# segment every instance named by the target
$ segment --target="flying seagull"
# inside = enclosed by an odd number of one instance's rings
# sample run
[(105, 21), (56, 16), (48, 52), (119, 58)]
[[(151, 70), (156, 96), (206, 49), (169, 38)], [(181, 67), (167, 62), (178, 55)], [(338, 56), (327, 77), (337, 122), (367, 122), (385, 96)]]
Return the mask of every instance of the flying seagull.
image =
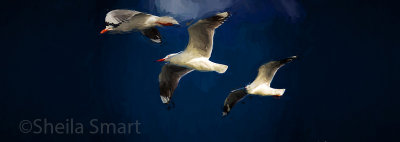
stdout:
[(258, 72), (258, 74), (256, 78), (251, 84), (246, 86), (246, 87), (238, 89), (231, 91), (227, 98), (225, 100), (223, 110), (223, 116), (227, 115), (235, 104), (241, 100), (246, 96), (249, 94), (265, 96), (272, 96), (279, 97), (283, 95), (285, 91), (285, 89), (275, 89), (270, 87), (271, 82), (274, 76), (278, 69), (287, 63), (297, 58), (297, 56), (293, 56), (288, 58), (277, 61), (271, 61), (259, 67)]
[(144, 35), (149, 38), (154, 42), (159, 43), (161, 43), (161, 36), (159, 32), (156, 27), (157, 26), (168, 26), (177, 25), (179, 24), (174, 18), (167, 16), (160, 17), (144, 13), (138, 11), (130, 10), (116, 9), (118, 10), (113, 10), (107, 13), (105, 20), (106, 24), (106, 28), (99, 33), (103, 34), (107, 32), (114, 33), (122, 33), (129, 32), (134, 30), (138, 30), (139, 31)]
[(185, 50), (178, 53), (169, 54), (164, 58), (157, 60), (159, 62), (167, 62), (162, 68), (161, 72), (159, 75), (159, 81), (160, 95), (161, 99), (164, 104), (168, 104), (169, 103), (173, 93), (177, 86), (179, 82), (180, 78), (192, 71), (195, 70), (206, 72), (211, 71), (215, 71), (219, 73), (224, 73), (229, 67), (226, 65), (215, 63), (209, 60), (211, 56), (213, 45), (213, 38), (216, 27), (217, 28), (224, 23), (224, 21), (231, 15), (227, 12), (222, 12), (224, 13), (219, 13), (214, 16), (204, 19), (200, 20), (188, 28), (189, 36), (189, 42)]

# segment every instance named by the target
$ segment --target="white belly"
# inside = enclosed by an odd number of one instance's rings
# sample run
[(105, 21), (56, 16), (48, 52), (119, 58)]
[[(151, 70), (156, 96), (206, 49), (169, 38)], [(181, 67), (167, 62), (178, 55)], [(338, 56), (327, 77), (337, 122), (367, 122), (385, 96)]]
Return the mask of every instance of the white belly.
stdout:
[(195, 58), (193, 59), (192, 59), (186, 62), (186, 66), (188, 66), (194, 69), (202, 71), (206, 71), (212, 69), (214, 65), (213, 64), (213, 63), (206, 58)]
[(190, 68), (200, 71), (215, 71), (219, 73), (223, 73), (227, 70), (228, 66), (220, 64), (215, 63), (208, 60), (209, 59), (204, 57), (192, 58), (185, 58), (185, 55), (175, 58), (175, 60), (172, 60), (171, 63)]
[(246, 86), (247, 93), (248, 92), (250, 94), (266, 96), (280, 96), (284, 94), (285, 90), (286, 89), (276, 89), (272, 88), (267, 84), (265, 83), (257, 86), (251, 85), (253, 84)]

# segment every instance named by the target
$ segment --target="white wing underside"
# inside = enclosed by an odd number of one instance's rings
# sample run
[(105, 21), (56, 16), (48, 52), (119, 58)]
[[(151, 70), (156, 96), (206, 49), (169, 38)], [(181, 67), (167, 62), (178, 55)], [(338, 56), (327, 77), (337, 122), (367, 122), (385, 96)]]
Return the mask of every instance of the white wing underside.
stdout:
[(256, 78), (250, 85), (250, 86), (254, 86), (254, 87), (262, 85), (266, 85), (266, 86), (270, 87), (270, 84), (273, 79), (273, 78), (275, 75), (275, 74), (279, 68), (280, 67), (273, 67), (270, 62), (268, 63), (263, 65), (259, 67), (258, 72), (258, 74)]
[(222, 12), (224, 13), (215, 14), (217, 15), (204, 19), (200, 20), (188, 28), (189, 36), (189, 42), (186, 49), (183, 51), (190, 54), (193, 56), (201, 57), (210, 58), (212, 52), (213, 44), (213, 40), (215, 29), (222, 25), (224, 21), (228, 18), (229, 14), (228, 12)]
[(216, 63), (209, 61), (211, 54), (213, 46), (213, 38), (215, 29), (219, 27), (226, 19), (229, 16), (229, 12), (223, 12), (211, 17), (204, 19), (200, 20), (188, 28), (189, 36), (189, 42), (185, 50), (172, 58), (170, 62), (174, 64), (183, 66), (201, 71), (215, 71), (219, 73), (223, 73), (227, 70), (228, 66), (226, 65)]

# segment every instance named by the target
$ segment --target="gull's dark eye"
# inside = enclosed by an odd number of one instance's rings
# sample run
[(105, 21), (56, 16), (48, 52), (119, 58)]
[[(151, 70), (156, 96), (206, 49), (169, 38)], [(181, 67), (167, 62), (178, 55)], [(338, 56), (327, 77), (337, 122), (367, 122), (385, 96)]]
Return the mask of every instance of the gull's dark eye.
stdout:
[(118, 27), (120, 24), (117, 24), (106, 22), (106, 26)]

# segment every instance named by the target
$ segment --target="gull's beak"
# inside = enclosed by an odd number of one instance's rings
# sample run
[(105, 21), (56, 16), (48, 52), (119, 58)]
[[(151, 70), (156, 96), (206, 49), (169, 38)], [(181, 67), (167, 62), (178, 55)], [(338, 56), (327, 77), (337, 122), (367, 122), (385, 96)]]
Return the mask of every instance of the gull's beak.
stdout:
[(111, 30), (107, 28), (105, 29), (104, 29), (99, 33), (102, 34), (103, 34)]
[(156, 62), (160, 62), (165, 61), (165, 58), (161, 58), (163, 59), (156, 60)]

